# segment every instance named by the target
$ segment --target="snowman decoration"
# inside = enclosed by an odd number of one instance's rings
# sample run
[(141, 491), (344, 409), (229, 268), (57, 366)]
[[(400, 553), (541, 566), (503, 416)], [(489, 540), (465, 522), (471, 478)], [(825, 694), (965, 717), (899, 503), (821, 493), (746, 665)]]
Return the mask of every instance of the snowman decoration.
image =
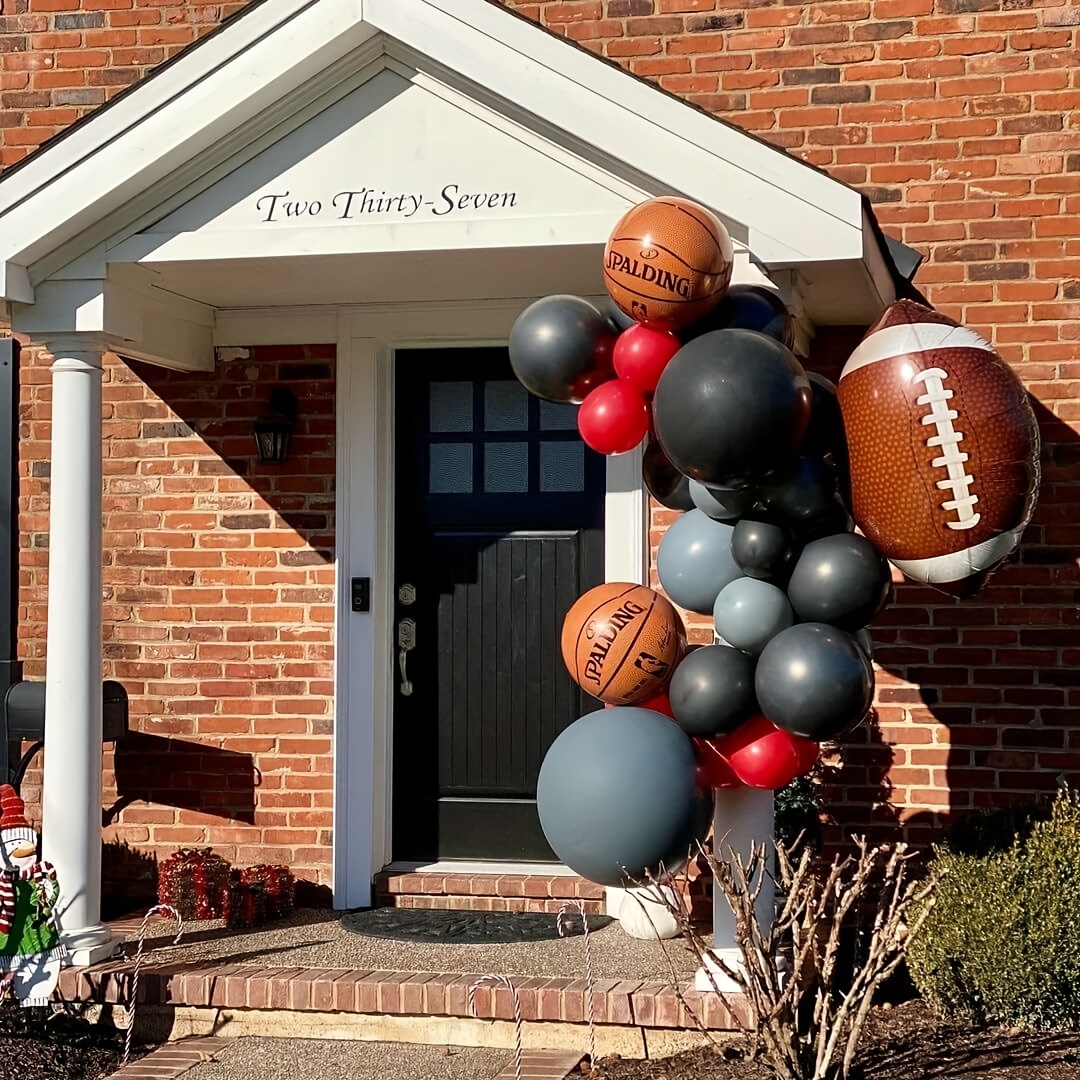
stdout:
[(0, 785), (0, 986), (10, 987), (23, 1007), (48, 1006), (67, 954), (56, 925), (55, 911), (59, 890), (53, 865), (37, 859), (38, 835), (26, 820), (23, 800), (11, 785)]

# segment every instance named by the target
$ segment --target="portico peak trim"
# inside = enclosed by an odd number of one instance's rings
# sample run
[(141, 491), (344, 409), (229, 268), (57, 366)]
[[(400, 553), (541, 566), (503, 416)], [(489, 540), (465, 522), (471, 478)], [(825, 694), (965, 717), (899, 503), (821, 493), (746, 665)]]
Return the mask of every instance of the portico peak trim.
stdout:
[[(163, 200), (194, 181), (192, 162), (212, 169), (213, 147), (231, 141), (234, 155), (270, 110), (280, 119), (308, 99), (312, 83), (331, 71), (338, 81), (360, 62), (372, 63), (374, 49), (413, 63), (529, 129), (558, 135), (564, 147), (591, 147), (589, 161), (634, 184), (644, 177), (651, 192), (678, 192), (709, 205), (744, 227), (751, 251), (766, 267), (829, 263), (863, 296), (862, 307), (870, 314), (892, 299), (892, 277), (876, 236), (867, 238), (861, 197), (854, 190), (579, 49), (487, 0), (265, 0), (101, 110), (0, 179), (0, 264), (32, 269), (65, 246), (65, 263), (80, 254), (71, 247), (83, 235), (91, 246), (123, 229), (125, 221), (153, 213), (148, 195)], [(25, 273), (9, 268), (0, 276), (4, 299), (30, 302)], [(811, 315), (827, 309), (827, 288), (807, 297)]]

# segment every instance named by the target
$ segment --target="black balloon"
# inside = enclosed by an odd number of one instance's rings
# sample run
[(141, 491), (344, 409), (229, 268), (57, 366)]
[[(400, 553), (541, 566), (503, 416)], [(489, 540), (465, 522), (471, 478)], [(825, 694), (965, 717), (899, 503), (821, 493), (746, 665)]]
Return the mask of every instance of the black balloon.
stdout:
[(636, 321), (622, 311), (610, 297), (605, 296), (599, 300), (595, 306), (610, 324), (616, 335), (629, 328), (636, 325)]
[(718, 329), (743, 329), (757, 331), (775, 339), (790, 349), (794, 343), (794, 319), (776, 292), (764, 286), (742, 284), (731, 286), (718, 306), (703, 319), (684, 329), (681, 334), (684, 340), (688, 341)]
[(726, 329), (708, 333), (683, 346), (667, 366), (656, 389), (653, 405), (655, 432), (670, 460), (681, 472), (705, 484), (735, 485), (764, 476), (787, 464), (803, 436), (810, 411), (812, 395), (806, 374), (793, 354), (779, 342), (755, 331)]
[(788, 588), (788, 597), (797, 615), (804, 621), (827, 623), (853, 633), (867, 625), (884, 604), (890, 588), (890, 573), (888, 564), (865, 537), (850, 533), (842, 533), (815, 540), (804, 547), (792, 573)]
[(642, 457), (642, 472), (644, 485), (654, 499), (669, 509), (684, 512), (694, 509), (695, 505), (689, 490), (690, 480), (673, 466), (657, 440), (649, 436)]
[(728, 645), (710, 645), (701, 647), (685, 657), (675, 670), (669, 683), (668, 696), (676, 721), (690, 736), (712, 737), (732, 731), (756, 712), (757, 704), (754, 687), (755, 658)]
[(560, 402), (579, 402), (606, 377), (605, 368), (609, 368), (615, 333), (609, 321), (588, 301), (572, 295), (553, 295), (534, 302), (519, 315), (511, 331), (509, 342), (510, 361), (516, 376), (531, 393), (546, 400)]
[(868, 714), (873, 698), (874, 679), (871, 662), (852, 636), (834, 626), (807, 622), (785, 629), (768, 643), (760, 656), (755, 675), (755, 687), (761, 710), (776, 726), (793, 734), (819, 742), (835, 738), (857, 726)]
[(772, 522), (744, 519), (736, 523), (732, 537), (731, 550), (733, 559), (746, 576), (776, 584), (782, 584), (787, 581), (795, 562), (796, 550), (788, 533), (780, 526)]
[(836, 387), (831, 381), (815, 372), (808, 372), (813, 398), (813, 403), (810, 420), (800, 449), (801, 453), (824, 460), (832, 467), (837, 478), (840, 494), (846, 503), (850, 503), (850, 474), (846, 438)]
[(772, 479), (761, 488), (760, 498), (769, 511), (796, 530), (805, 530), (827, 516), (835, 503), (836, 479), (830, 468), (821, 460), (801, 454), (790, 473)]

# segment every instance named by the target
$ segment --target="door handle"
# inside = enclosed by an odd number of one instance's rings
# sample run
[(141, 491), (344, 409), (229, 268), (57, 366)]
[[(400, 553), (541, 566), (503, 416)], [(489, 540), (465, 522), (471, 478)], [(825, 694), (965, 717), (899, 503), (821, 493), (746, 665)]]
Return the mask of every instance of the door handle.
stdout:
[(407, 676), (407, 665), (408, 653), (415, 648), (416, 640), (416, 625), (414, 619), (406, 618), (399, 621), (397, 638), (398, 650), (398, 663), (401, 677), (400, 692), (403, 696), (411, 696), (413, 692), (413, 685)]

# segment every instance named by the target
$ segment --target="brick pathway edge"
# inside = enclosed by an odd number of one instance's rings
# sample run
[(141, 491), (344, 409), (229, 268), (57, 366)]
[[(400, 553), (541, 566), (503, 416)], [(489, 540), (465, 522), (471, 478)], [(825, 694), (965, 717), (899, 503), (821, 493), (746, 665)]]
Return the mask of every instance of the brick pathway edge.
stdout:
[(189, 1038), (162, 1046), (120, 1068), (108, 1076), (105, 1080), (172, 1080), (198, 1065), (212, 1060), (229, 1043), (226, 1039), (208, 1036)]

